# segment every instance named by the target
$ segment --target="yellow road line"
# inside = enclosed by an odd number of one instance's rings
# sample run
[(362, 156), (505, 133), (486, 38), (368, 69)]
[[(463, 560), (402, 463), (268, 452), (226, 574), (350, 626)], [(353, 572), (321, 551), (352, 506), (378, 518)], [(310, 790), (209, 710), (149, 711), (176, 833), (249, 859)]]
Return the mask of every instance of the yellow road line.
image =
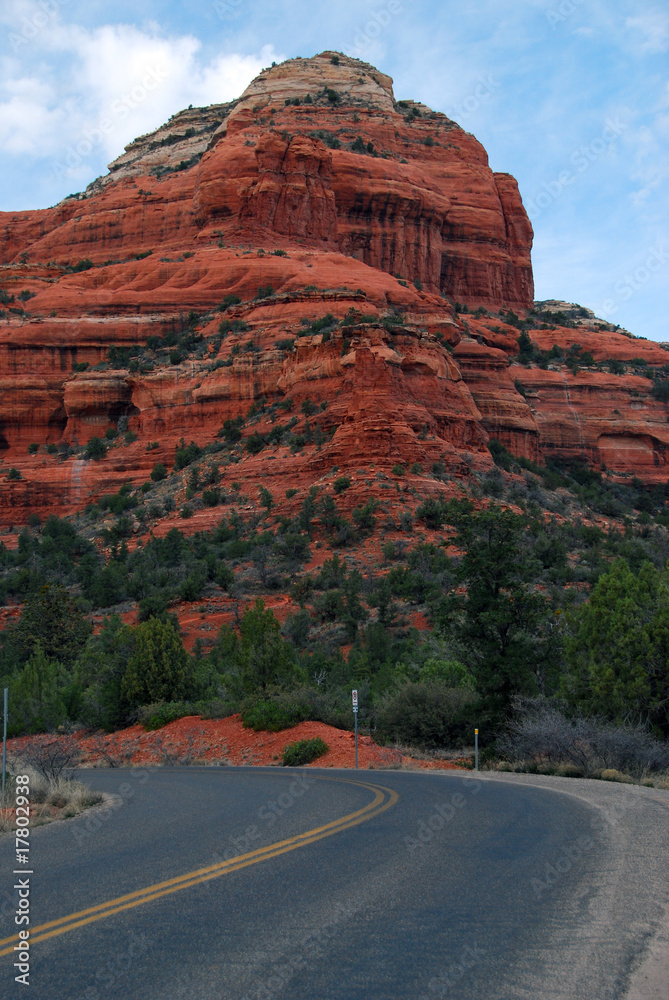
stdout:
[[(237, 857), (190, 872), (40, 925), (30, 930), (30, 945), (45, 940), (173, 893), (292, 851), (372, 819), (398, 802), (398, 793), (385, 787), (348, 779), (328, 778), (327, 780), (339, 781), (362, 787), (374, 793), (374, 799), (361, 809), (324, 825)], [(0, 956), (10, 955), (14, 953), (13, 945), (20, 939), (18, 934), (0, 940)]]

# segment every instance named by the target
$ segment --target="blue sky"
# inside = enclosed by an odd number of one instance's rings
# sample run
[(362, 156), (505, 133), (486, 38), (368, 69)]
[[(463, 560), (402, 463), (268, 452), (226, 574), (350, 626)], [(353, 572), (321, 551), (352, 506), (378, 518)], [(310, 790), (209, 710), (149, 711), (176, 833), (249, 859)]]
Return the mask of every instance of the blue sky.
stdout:
[[(669, 6), (665, 0), (443, 0), (337, 0), (204, 0), (2, 0), (0, 11), (0, 210), (47, 207), (96, 178), (131, 139), (158, 126), (182, 107), (228, 100), (238, 95), (264, 65), (333, 48), (372, 62), (394, 78), (396, 98), (414, 98), (450, 115), (485, 144), (493, 169), (515, 174), (535, 229), (533, 260), (537, 298), (560, 298), (581, 303), (641, 336), (669, 341), (669, 182)], [(105, 118), (112, 125), (105, 132), (97, 128)]]

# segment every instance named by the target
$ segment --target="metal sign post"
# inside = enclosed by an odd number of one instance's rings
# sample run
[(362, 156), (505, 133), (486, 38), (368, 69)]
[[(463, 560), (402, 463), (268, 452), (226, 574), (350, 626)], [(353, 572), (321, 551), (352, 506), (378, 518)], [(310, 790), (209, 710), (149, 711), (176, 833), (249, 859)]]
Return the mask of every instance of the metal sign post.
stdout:
[(352, 703), (354, 716), (355, 734), (355, 769), (358, 769), (358, 694), (357, 690), (352, 690)]
[(479, 756), (478, 739), (478, 735), (479, 731), (477, 727), (475, 730), (475, 770), (478, 771), (479, 769)]
[(2, 802), (4, 807), (5, 784), (6, 778), (6, 752), (7, 730), (8, 708), (8, 689), (4, 688), (4, 711), (3, 734), (2, 772)]

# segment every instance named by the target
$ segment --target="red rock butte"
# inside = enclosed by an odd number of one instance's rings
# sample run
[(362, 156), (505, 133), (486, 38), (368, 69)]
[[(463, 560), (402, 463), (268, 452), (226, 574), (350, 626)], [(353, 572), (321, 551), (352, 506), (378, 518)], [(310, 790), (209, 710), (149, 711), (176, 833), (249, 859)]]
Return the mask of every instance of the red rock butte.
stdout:
[[(652, 397), (644, 374), (617, 375), (586, 367), (573, 374), (557, 361), (546, 368), (516, 366), (518, 330), (489, 315), (503, 308), (524, 316), (533, 305), (532, 230), (514, 178), (491, 170), (483, 146), (452, 120), (414, 100), (395, 101), (391, 79), (364, 62), (327, 51), (311, 59), (294, 59), (263, 71), (235, 102), (182, 111), (157, 130), (132, 142), (104, 176), (49, 210), (0, 213), (0, 471), (18, 470), (0, 479), (0, 525), (23, 524), (30, 513), (70, 513), (125, 482), (142, 483), (156, 462), (172, 465), (177, 439), (212, 443), (225, 420), (289, 400), (294, 414), (306, 399), (319, 405), (319, 440), (295, 451), (276, 443), (258, 455), (246, 454), (235, 470), (240, 479), (305, 489), (329, 471), (438, 462), (457, 476), (492, 464), (487, 442), (496, 437), (514, 453), (539, 461), (551, 455), (576, 457), (649, 482), (667, 479), (667, 404)], [(596, 358), (663, 366), (668, 356), (661, 346), (616, 331), (583, 309), (576, 328), (543, 328), (529, 334), (541, 349), (578, 342)], [(81, 448), (112, 428), (123, 431), (100, 461), (86, 461)], [(327, 314), (348, 322), (320, 332), (312, 323)], [(169, 355), (150, 352), (157, 343), (175, 345)], [(216, 312), (228, 295), (240, 300)], [(185, 349), (189, 329), (198, 334)]]

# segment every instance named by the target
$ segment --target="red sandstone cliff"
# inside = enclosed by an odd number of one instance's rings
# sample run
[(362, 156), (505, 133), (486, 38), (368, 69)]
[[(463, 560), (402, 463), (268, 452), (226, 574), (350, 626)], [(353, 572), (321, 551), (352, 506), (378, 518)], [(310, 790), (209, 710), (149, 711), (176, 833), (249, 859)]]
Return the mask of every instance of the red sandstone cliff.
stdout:
[[(22, 523), (31, 511), (72, 510), (127, 480), (144, 481), (157, 459), (171, 464), (176, 440), (212, 441), (225, 419), (246, 413), (253, 402), (290, 400), (296, 413), (305, 399), (327, 404), (315, 419), (325, 439), (294, 454), (278, 444), (270, 456), (243, 459), (238, 476), (265, 474), (306, 487), (326, 468), (441, 462), (456, 475), (491, 463), (486, 441), (496, 436), (514, 452), (537, 459), (550, 454), (580, 455), (607, 468), (647, 479), (665, 478), (669, 437), (665, 404), (651, 398), (649, 380), (628, 372), (623, 377), (585, 368), (573, 376), (557, 361), (545, 370), (514, 366), (518, 331), (495, 320), (457, 315), (451, 301), (492, 312), (510, 308), (522, 314), (532, 305), (531, 228), (513, 177), (491, 172), (482, 145), (448, 118), (412, 101), (395, 102), (390, 79), (363, 62), (326, 53), (311, 59), (295, 59), (261, 73), (237, 102), (181, 112), (155, 133), (137, 140), (86, 193), (45, 211), (0, 214), (0, 286), (7, 301), (0, 307), (0, 469), (18, 468), (22, 479), (0, 480), (0, 523)], [(591, 325), (580, 329), (538, 330), (530, 334), (539, 348), (578, 341), (598, 359), (645, 357), (651, 367), (665, 364), (662, 349)], [(202, 338), (199, 348), (130, 364), (128, 355), (107, 356), (110, 348), (138, 350), (151, 338), (178, 338), (190, 324)], [(118, 438), (102, 462), (85, 461), (80, 447), (118, 425), (138, 436), (135, 441)], [(352, 323), (321, 336), (303, 325), (328, 313)], [(243, 301), (222, 314), (213, 310), (230, 293)], [(239, 326), (217, 341), (222, 317)], [(292, 338), (294, 350), (274, 346)], [(72, 270), (86, 258), (94, 267)]]

